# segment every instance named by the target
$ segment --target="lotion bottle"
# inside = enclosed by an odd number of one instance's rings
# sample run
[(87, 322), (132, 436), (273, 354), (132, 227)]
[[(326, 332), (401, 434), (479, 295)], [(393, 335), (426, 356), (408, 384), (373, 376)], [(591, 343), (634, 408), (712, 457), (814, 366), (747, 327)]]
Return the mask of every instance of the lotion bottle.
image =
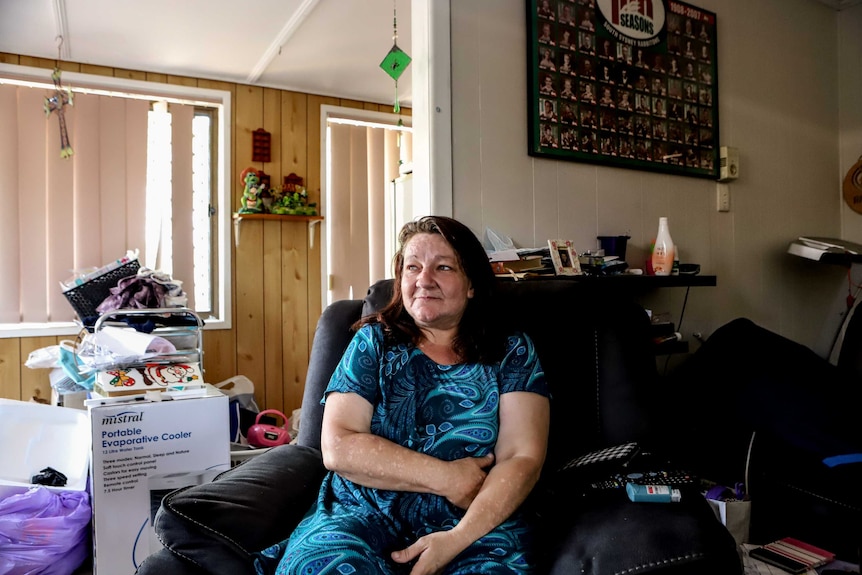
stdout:
[(666, 217), (660, 217), (659, 222), (659, 226), (651, 258), (651, 262), (654, 275), (659, 276), (669, 276), (672, 272), (675, 248), (669, 232), (668, 225)]

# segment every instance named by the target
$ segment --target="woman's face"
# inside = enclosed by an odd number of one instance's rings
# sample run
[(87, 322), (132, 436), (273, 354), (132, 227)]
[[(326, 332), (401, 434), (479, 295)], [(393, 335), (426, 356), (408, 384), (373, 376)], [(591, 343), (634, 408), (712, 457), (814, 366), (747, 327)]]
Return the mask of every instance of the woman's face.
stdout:
[(404, 247), (403, 253), (404, 261), (401, 279), (401, 288), (404, 307), (420, 328), (449, 329), (457, 327), (466, 308), (469, 299), (473, 297), (473, 290), (467, 277), (452, 246), (439, 234), (421, 233), (412, 237)]

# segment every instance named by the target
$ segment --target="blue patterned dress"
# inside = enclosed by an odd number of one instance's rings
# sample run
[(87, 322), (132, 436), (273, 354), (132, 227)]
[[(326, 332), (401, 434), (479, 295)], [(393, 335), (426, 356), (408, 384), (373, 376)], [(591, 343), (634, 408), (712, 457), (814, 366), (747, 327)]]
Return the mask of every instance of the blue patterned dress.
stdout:
[[(326, 392), (355, 392), (374, 405), (370, 431), (413, 450), (445, 460), (481, 456), (493, 452), (498, 434), (499, 399), (502, 392), (525, 391), (548, 395), (546, 382), (531, 339), (519, 332), (508, 337), (506, 353), (500, 364), (438, 365), (412, 344), (385, 345), (380, 324), (365, 325), (356, 333), (332, 377)], [(377, 575), (410, 573), (410, 566), (391, 561), (390, 552), (407, 547), (425, 534), (453, 528), (465, 512), (438, 495), (368, 488), (354, 483), (331, 471), (325, 476), (317, 502), (287, 540), (262, 552), (258, 565), (259, 573), (266, 573), (268, 564), (279, 558), (276, 575)], [(517, 512), (505, 522), (467, 548), (446, 569), (445, 574), (529, 573), (532, 562), (525, 554), (529, 546), (530, 527)]]

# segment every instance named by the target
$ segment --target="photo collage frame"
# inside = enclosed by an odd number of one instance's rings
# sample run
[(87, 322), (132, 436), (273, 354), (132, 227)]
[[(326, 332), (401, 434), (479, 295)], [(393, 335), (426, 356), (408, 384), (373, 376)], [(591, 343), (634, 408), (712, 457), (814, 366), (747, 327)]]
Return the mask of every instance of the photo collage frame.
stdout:
[(715, 179), (718, 175), (718, 118), (715, 14), (676, 0), (528, 0), (529, 44), (529, 153), (533, 156), (589, 162)]

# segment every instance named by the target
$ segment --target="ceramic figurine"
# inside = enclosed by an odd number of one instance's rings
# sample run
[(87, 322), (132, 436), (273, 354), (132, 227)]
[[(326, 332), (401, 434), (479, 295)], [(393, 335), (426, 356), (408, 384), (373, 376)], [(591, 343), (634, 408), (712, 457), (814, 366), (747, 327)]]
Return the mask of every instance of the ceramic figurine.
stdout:
[(263, 189), (258, 172), (252, 168), (246, 168), (241, 175), (241, 181), (244, 185), (244, 188), (241, 200), (241, 207), (238, 213), (243, 214), (255, 214), (264, 212), (264, 205), (261, 196)]

